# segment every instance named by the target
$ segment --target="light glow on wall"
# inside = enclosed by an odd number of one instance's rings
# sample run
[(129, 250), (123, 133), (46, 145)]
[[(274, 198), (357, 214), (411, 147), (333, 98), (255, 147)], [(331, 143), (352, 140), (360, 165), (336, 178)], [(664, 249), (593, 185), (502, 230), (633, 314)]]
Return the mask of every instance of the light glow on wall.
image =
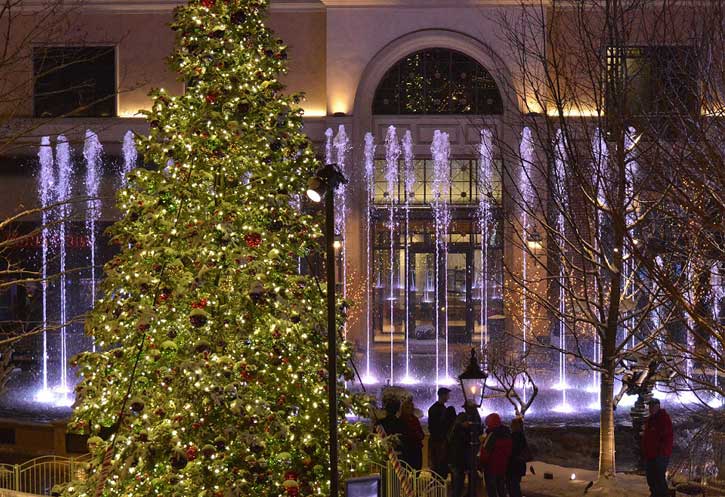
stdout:
[(304, 116), (305, 117), (324, 117), (328, 114), (327, 113), (326, 109), (321, 107), (314, 107), (310, 108), (303, 108)]

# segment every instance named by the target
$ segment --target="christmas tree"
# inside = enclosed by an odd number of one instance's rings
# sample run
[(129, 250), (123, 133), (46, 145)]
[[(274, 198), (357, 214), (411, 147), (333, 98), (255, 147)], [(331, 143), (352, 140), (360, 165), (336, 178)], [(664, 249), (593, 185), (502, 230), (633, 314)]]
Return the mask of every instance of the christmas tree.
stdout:
[[(140, 141), (146, 167), (131, 173), (128, 188), (119, 192), (119, 207), (125, 216), (109, 230), (121, 253), (107, 264), (102, 296), (85, 324), (102, 352), (81, 354), (77, 359), (80, 378), (71, 429), (88, 434), (93, 460), (89, 478), (66, 487), (66, 495), (93, 496), (101, 486), (106, 496), (192, 495), (201, 497), (326, 495), (329, 483), (327, 414), (325, 296), (317, 281), (299, 272), (299, 261), (320, 248), (321, 234), (317, 217), (301, 212), (298, 194), (319, 165), (308, 140), (301, 132), (302, 118), (298, 96), (284, 96), (278, 77), (285, 71), (286, 47), (263, 25), (267, 0), (204, 0), (176, 9), (173, 27), (177, 34), (177, 48), (170, 63), (189, 86), (180, 98), (157, 89), (149, 115), (150, 135)], [(365, 414), (365, 401), (340, 386), (339, 404), (340, 472), (363, 471), (379, 446), (364, 423), (345, 422), (346, 414)], [(338, 372), (351, 380), (350, 347), (341, 341), (338, 350)]]

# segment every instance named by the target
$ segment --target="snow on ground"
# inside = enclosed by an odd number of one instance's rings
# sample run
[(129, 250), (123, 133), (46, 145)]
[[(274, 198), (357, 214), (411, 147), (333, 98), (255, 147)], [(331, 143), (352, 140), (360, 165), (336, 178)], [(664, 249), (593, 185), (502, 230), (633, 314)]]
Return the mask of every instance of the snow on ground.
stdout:
[[(646, 497), (650, 495), (644, 476), (618, 473), (615, 480), (602, 482), (602, 484), (596, 483), (597, 475), (596, 471), (558, 466), (541, 462), (531, 462), (529, 466), (529, 470), (522, 481), (523, 495), (535, 495), (539, 497), (581, 497), (585, 495), (585, 490), (590, 482), (594, 482), (593, 486), (586, 491), (586, 497)], [(550, 480), (544, 479), (544, 473), (552, 473), (554, 478)], [(533, 467), (535, 474), (531, 473), (530, 467)]]

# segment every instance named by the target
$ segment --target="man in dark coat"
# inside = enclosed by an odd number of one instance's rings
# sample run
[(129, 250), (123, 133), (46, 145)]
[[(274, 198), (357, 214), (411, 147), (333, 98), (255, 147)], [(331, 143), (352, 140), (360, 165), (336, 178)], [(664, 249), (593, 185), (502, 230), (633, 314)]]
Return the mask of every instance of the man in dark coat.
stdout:
[(521, 486), (521, 480), (526, 474), (526, 463), (530, 460), (531, 454), (524, 432), (523, 418), (519, 417), (515, 417), (512, 421), (511, 426), (512, 450), (507, 473), (507, 485), (509, 497), (522, 497)]
[(466, 403), (464, 412), (460, 413), (455, 420), (449, 439), (449, 463), (451, 467), (453, 483), (453, 497), (463, 497), (465, 477), (468, 472), (469, 479), (469, 495), (474, 495), (478, 482), (476, 458), (480, 437), (483, 433), (481, 420), (476, 404)]
[(487, 435), (480, 452), (480, 464), (483, 470), (487, 493), (488, 497), (506, 497), (506, 477), (512, 450), (512, 443), (511, 432), (508, 427), (502, 424), (500, 416), (496, 413), (492, 413), (487, 416), (485, 420), (486, 430)]
[(448, 461), (448, 435), (456, 416), (454, 407), (446, 407), (446, 403), (449, 399), (450, 389), (442, 387), (437, 390), (437, 401), (431, 405), (428, 411), (429, 445), (429, 465), (432, 470), (446, 480), (449, 472)]
[(397, 435), (397, 439), (393, 443), (394, 448), (399, 455), (402, 451), (403, 443), (402, 437), (403, 439), (406, 429), (405, 423), (398, 417), (398, 415), (400, 408), (400, 401), (396, 399), (389, 399), (384, 406), (387, 415), (378, 422), (384, 430), (387, 436), (392, 436)]
[(646, 476), (652, 497), (668, 497), (668, 488), (666, 480), (666, 471), (672, 451), (673, 439), (673, 431), (671, 418), (665, 410), (660, 407), (660, 401), (652, 398), (649, 402), (649, 416), (645, 421), (642, 436), (642, 453), (645, 464)]

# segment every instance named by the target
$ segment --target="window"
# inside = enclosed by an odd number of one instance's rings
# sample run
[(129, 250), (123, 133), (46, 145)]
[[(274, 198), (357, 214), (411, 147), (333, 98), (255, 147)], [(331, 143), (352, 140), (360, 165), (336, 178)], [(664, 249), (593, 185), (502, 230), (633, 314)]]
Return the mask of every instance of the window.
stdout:
[(607, 99), (607, 110), (611, 113), (618, 101), (622, 103), (625, 115), (636, 117), (670, 116), (686, 114), (695, 114), (699, 112), (699, 98), (697, 70), (697, 63), (694, 48), (686, 46), (645, 46), (643, 47), (610, 47), (607, 51), (607, 68), (609, 81)]
[(382, 79), (376, 91), (373, 103), (373, 113), (403, 115), (420, 114), (501, 114), (503, 110), (502, 100), (495, 82), (489, 72), (473, 59), (461, 53), (447, 49), (435, 48), (419, 51), (409, 55), (394, 65)]
[[(405, 204), (404, 161), (399, 161), (396, 173), (398, 179), (393, 197), (392, 213), (386, 178), (386, 160), (377, 160), (375, 166), (375, 187), (371, 217), (371, 236), (370, 243), (372, 294), (372, 329), (374, 343), (386, 344), (402, 342), (408, 336), (410, 350), (417, 354), (429, 349), (436, 336), (446, 336), (443, 318), (447, 324), (449, 343), (481, 344), (484, 336), (496, 337), (502, 333), (504, 309), (501, 290), (503, 278), (503, 243), (500, 168), (500, 161), (495, 164), (493, 200), (485, 232), (482, 227), (483, 215), (479, 209), (478, 160), (470, 158), (457, 158), (450, 161), (450, 189), (442, 195), (448, 204), (447, 216), (451, 221), (441, 241), (436, 240), (436, 213), (433, 206), (434, 161), (427, 159), (414, 160), (415, 181)], [(439, 249), (446, 246), (445, 253)], [(440, 304), (447, 299), (447, 305)]]
[[(451, 159), (450, 164), (450, 170), (451, 186), (448, 194), (443, 194), (444, 200), (451, 204), (462, 205), (468, 205), (479, 204), (478, 179), (479, 171), (477, 159)], [(430, 204), (434, 201), (433, 192), (434, 160), (422, 159), (414, 162), (415, 179), (412, 191), (408, 193), (410, 205)], [(375, 166), (375, 193), (373, 201), (383, 206), (390, 202), (386, 177), (386, 160), (377, 160)], [(399, 204), (405, 203), (405, 182), (400, 180), (404, 175), (404, 162), (399, 160), (397, 176), (399, 179), (396, 184), (397, 190), (394, 201)], [(500, 163), (496, 163), (493, 185), (493, 197), (496, 202), (500, 202), (501, 198)]]
[(116, 91), (115, 50), (111, 45), (102, 47), (38, 47), (33, 50), (34, 90), (34, 116), (41, 117), (71, 116), (76, 117), (111, 117), (116, 115), (115, 95)]

